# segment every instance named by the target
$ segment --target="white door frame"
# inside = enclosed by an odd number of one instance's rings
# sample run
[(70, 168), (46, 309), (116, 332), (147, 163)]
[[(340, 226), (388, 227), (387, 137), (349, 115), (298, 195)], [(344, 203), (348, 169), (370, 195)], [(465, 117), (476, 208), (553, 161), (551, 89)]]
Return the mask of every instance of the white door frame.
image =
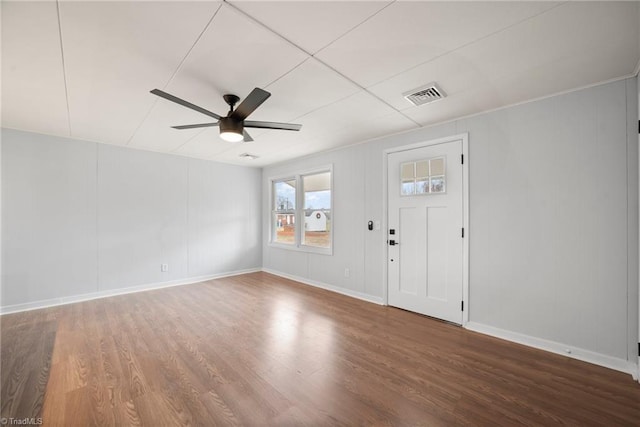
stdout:
[(469, 223), (469, 178), (468, 167), (469, 163), (468, 146), (468, 133), (463, 133), (455, 135), (398, 147), (387, 149), (383, 151), (383, 222), (384, 229), (383, 240), (385, 247), (383, 264), (383, 304), (388, 306), (388, 269), (389, 247), (387, 243), (388, 235), (388, 160), (389, 154), (439, 144), (457, 141), (462, 141), (462, 152), (464, 159), (462, 167), (463, 228), (464, 226), (463, 251), (463, 294), (464, 307), (462, 319), (463, 328), (469, 321), (469, 240), (470, 236)]

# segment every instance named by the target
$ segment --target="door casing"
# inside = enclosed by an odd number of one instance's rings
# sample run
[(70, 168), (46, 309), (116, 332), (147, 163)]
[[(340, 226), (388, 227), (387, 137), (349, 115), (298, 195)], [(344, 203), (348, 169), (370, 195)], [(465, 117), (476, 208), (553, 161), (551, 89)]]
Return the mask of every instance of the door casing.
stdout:
[(402, 151), (406, 151), (438, 144), (457, 141), (462, 141), (462, 153), (464, 157), (464, 161), (462, 165), (462, 171), (463, 225), (464, 229), (463, 248), (463, 273), (462, 271), (464, 309), (462, 319), (462, 325), (463, 327), (468, 323), (470, 307), (469, 298), (469, 240), (471, 237), (471, 231), (469, 228), (469, 175), (468, 171), (470, 159), (468, 153), (468, 141), (469, 137), (468, 132), (456, 135), (425, 141), (403, 146), (383, 150), (383, 226), (384, 224), (382, 239), (385, 247), (384, 254), (384, 258), (382, 263), (383, 269), (383, 304), (388, 306), (388, 270), (389, 248), (387, 244), (389, 224), (388, 223), (389, 192), (388, 185), (388, 160), (389, 154)]

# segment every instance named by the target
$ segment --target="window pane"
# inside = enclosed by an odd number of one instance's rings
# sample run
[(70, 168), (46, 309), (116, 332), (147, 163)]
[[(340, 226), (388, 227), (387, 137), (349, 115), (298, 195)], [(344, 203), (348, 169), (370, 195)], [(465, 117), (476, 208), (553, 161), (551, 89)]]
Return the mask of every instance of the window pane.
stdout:
[(416, 194), (424, 194), (429, 192), (429, 181), (427, 177), (426, 179), (422, 180), (417, 180), (416, 183)]
[(274, 204), (273, 227), (274, 231), (273, 241), (280, 243), (294, 244), (296, 231), (295, 226), (295, 212), (296, 190), (296, 180), (288, 180), (286, 181), (277, 181), (273, 183)]
[(331, 176), (329, 171), (317, 174), (303, 176), (304, 202), (304, 228), (303, 245), (327, 248), (331, 247)]
[(414, 162), (410, 162), (408, 163), (403, 163), (401, 166), (401, 176), (402, 180), (413, 180), (415, 177), (415, 164)]
[(433, 176), (444, 175), (445, 165), (444, 158), (437, 158), (435, 159), (431, 159), (430, 162), (431, 171), (430, 175)]
[(439, 176), (435, 177), (431, 177), (431, 192), (434, 193), (441, 193), (445, 192), (445, 181), (444, 176)]
[(428, 160), (424, 160), (422, 161), (416, 162), (416, 177), (421, 178), (428, 177), (429, 175), (429, 162)]
[(401, 187), (401, 195), (411, 195), (415, 194), (415, 181), (411, 180), (413, 181), (410, 181), (402, 182)]

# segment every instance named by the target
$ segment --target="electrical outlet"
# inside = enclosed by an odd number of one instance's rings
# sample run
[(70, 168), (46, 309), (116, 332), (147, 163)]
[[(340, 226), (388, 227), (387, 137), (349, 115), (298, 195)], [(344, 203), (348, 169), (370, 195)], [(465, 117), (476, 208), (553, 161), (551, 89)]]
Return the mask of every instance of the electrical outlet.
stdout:
[(168, 264), (164, 263), (162, 264), (161, 265), (161, 272), (168, 272)]
[(350, 277), (350, 270), (349, 268), (345, 268), (344, 273), (344, 277), (348, 277), (346, 278)]

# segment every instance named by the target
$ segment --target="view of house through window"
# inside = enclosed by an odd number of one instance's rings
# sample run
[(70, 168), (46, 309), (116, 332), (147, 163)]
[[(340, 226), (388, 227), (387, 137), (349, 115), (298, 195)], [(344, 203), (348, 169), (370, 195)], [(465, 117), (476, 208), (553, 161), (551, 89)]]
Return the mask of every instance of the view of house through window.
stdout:
[(274, 209), (273, 219), (275, 232), (273, 238), (274, 242), (290, 244), (295, 244), (296, 228), (295, 224), (296, 210), (296, 178), (291, 180), (273, 181)]
[(331, 168), (304, 174), (299, 174), (293, 177), (271, 180), (272, 191), (271, 243), (289, 245), (293, 248), (322, 253), (331, 253), (332, 241), (331, 235), (332, 225), (332, 188)]
[(304, 202), (304, 215), (305, 215), (303, 243), (304, 245), (328, 248), (331, 246), (331, 176), (329, 171), (316, 174), (303, 176)]

